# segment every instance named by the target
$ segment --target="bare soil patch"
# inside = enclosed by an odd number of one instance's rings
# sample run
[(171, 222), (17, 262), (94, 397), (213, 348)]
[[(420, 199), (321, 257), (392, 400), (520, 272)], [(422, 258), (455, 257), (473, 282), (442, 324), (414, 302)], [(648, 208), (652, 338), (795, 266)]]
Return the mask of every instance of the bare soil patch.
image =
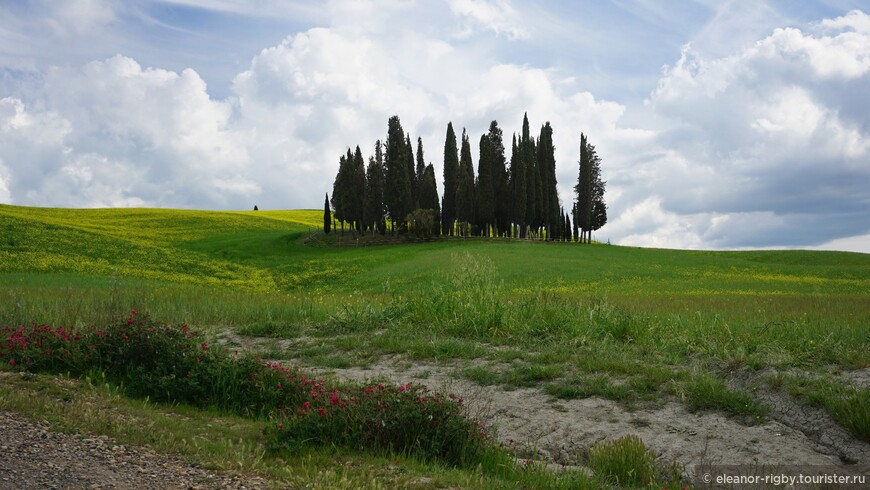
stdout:
[(821, 410), (799, 405), (785, 394), (758, 390), (754, 395), (771, 406), (771, 417), (757, 425), (747, 425), (718, 412), (691, 413), (678, 401), (670, 401), (660, 406), (629, 411), (615, 402), (595, 397), (571, 400), (556, 400), (538, 388), (506, 390), (498, 386), (482, 386), (455, 376), (456, 367), (422, 364), (409, 365), (399, 359), (387, 359), (369, 368), (319, 370), (346, 379), (362, 380), (374, 378), (387, 378), (398, 383), (412, 382), (463, 395), (472, 411), (498, 427), (499, 438), (506, 443), (512, 440), (521, 448), (521, 455), (564, 466), (574, 466), (582, 463), (585, 451), (596, 442), (618, 438), (628, 434), (637, 434), (658, 456), (662, 464), (678, 463), (689, 476), (698, 464), (832, 465), (854, 468), (867, 466), (870, 472), (870, 445), (854, 438)]

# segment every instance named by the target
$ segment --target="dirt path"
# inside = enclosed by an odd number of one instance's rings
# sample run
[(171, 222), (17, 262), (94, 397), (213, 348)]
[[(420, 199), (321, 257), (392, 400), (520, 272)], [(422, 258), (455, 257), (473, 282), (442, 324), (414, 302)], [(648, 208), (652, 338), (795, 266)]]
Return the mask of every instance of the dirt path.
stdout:
[(537, 389), (520, 389), (509, 391), (497, 386), (482, 386), (453, 376), (454, 368), (419, 364), (409, 367), (400, 362), (383, 362), (370, 369), (353, 368), (328, 370), (341, 378), (361, 380), (376, 377), (385, 377), (398, 382), (413, 382), (463, 394), (472, 409), (497, 426), (500, 438), (505, 441), (512, 439), (527, 448), (526, 454), (560, 465), (572, 466), (582, 459), (583, 450), (601, 440), (617, 438), (629, 434), (637, 434), (659, 457), (662, 463), (678, 462), (689, 475), (697, 464), (716, 464), (829, 465), (870, 470), (870, 445), (856, 439), (834, 422), (824, 411), (800, 406), (782, 394), (755, 393), (759, 398), (772, 406), (770, 419), (760, 425), (748, 426), (716, 412), (691, 413), (680, 403), (670, 402), (659, 408), (628, 411), (615, 402), (599, 398), (556, 400)]
[(188, 464), (180, 459), (158, 454), (149, 449), (122, 445), (105, 436), (83, 438), (51, 431), (47, 424), (34, 422), (22, 416), (0, 411), (0, 490), (47, 489), (248, 489), (268, 488), (264, 481), (256, 477), (241, 478), (215, 474), (200, 467)]

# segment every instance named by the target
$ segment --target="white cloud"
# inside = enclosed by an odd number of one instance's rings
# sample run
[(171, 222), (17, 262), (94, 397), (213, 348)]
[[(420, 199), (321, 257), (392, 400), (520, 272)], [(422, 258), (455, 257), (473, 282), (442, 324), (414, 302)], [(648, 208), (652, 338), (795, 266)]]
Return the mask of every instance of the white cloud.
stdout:
[[(642, 190), (661, 196), (660, 209), (682, 216), (722, 214), (718, 227), (706, 229), (706, 222), (696, 223), (694, 232), (707, 247), (741, 247), (752, 243), (776, 245), (811, 245), (816, 238), (811, 233), (797, 234), (799, 228), (825, 227), (829, 233), (852, 235), (867, 232), (866, 210), (870, 204), (870, 168), (865, 164), (870, 154), (870, 114), (855, 106), (870, 101), (870, 34), (851, 31), (833, 32), (833, 26), (860, 25), (868, 16), (853, 11), (846, 20), (824, 24), (828, 29), (822, 34), (805, 33), (795, 29), (777, 29), (753, 45), (725, 57), (709, 59), (686, 46), (674, 66), (664, 68), (662, 77), (645, 105), (669, 123), (655, 141), (663, 150), (631, 165), (636, 169), (651, 169), (649, 178), (654, 184), (645, 187), (627, 177), (615, 183), (629, 187), (621, 205), (651, 206)], [(714, 231), (748, 226), (755, 234)]]
[(847, 251), (865, 253), (870, 253), (870, 234), (866, 234), (864, 235), (854, 236), (835, 239), (814, 247), (808, 247), (813, 249), (820, 250)]
[(866, 34), (870, 33), (870, 17), (859, 10), (852, 10), (844, 16), (838, 17), (834, 19), (823, 19), (819, 25), (825, 29), (838, 31), (850, 29), (856, 32)]
[(114, 2), (105, 0), (69, 0), (62, 2), (49, 1), (43, 3), (52, 13), (47, 18), (47, 22), (58, 35), (65, 36), (86, 32), (108, 24), (116, 19)]
[(453, 13), (464, 20), (460, 31), (456, 34), (461, 37), (466, 37), (478, 30), (491, 31), (498, 35), (503, 35), (510, 39), (524, 39), (529, 37), (529, 32), (523, 24), (517, 11), (506, 0), (450, 0), (450, 8)]
[(248, 204), (259, 187), (248, 175), (251, 162), (243, 136), (229, 129), (231, 103), (210, 100), (204, 83), (193, 70), (179, 73), (158, 69), (142, 69), (133, 59), (117, 56), (102, 62), (93, 62), (81, 68), (54, 68), (45, 77), (40, 105), (51, 109), (28, 109), (21, 100), (10, 98), (0, 100), (0, 156), (7, 162), (23, 159), (27, 164), (16, 164), (9, 180), (12, 198), (16, 203), (37, 205), (94, 206), (164, 205), (185, 206)]
[(11, 202), (11, 194), (8, 181), (10, 180), (10, 172), (8, 168), (4, 165), (2, 158), (0, 158), (0, 203), (7, 203)]

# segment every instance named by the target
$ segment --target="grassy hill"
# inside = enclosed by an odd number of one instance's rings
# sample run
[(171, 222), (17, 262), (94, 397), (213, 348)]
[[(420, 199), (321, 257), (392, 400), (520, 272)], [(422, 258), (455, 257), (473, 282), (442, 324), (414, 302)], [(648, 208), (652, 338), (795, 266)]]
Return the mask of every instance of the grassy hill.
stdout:
[[(438, 363), (474, 359), (477, 365), (460, 369), (459, 375), (481, 384), (500, 384), (508, 388), (536, 386), (555, 398), (602, 396), (630, 406), (675, 398), (693, 410), (717, 410), (732, 416), (760, 420), (767, 409), (728, 377), (735, 372), (745, 372), (776, 389), (783, 389), (824, 410), (863, 441), (870, 439), (870, 392), (844, 383), (838, 372), (870, 367), (870, 255), (838, 252), (784, 251), (709, 252), (501, 240), (459, 239), (365, 247), (329, 247), (319, 235), (322, 211), (219, 212), (151, 209), (48, 209), (0, 205), (0, 326), (34, 322), (64, 325), (112, 323), (134, 307), (166, 322), (185, 323), (211, 332), (294, 340), (293, 348), (258, 342), (262, 358), (291, 360), (304, 365), (327, 367), (366, 366), (387, 355)], [(356, 243), (349, 232), (340, 240)]]
[[(541, 293), (572, 301), (604, 301), (617, 306), (644, 312), (713, 312), (743, 321), (779, 321), (809, 317), (858, 324), (870, 321), (870, 254), (798, 251), (706, 252), (508, 241), (451, 240), (420, 244), (347, 248), (312, 247), (302, 243), (307, 235), (319, 232), (321, 211), (275, 211), (223, 212), (147, 209), (113, 209), (79, 210), (0, 206), (0, 282), (7, 291), (61, 292), (71, 288), (85, 292), (76, 296), (85, 304), (111, 292), (116, 295), (131, 291), (157, 315), (166, 314), (173, 320), (207, 323), (214, 319), (179, 318), (163, 304), (161, 291), (178, 292), (193, 304), (233, 296), (246, 297), (255, 302), (317, 300), (336, 305), (346, 303), (347, 296), (379, 298), (428, 292), (462, 267), (467, 255), (488, 262), (491, 279), (504, 297), (522, 298)], [(45, 320), (90, 320), (85, 316), (59, 318), (63, 305), (36, 305), (25, 309)], [(253, 317), (233, 318), (234, 305), (226, 304), (225, 319), (235, 324), (253, 321)], [(0, 320), (10, 321), (8, 306)], [(88, 307), (82, 306), (81, 314), (94, 314)]]

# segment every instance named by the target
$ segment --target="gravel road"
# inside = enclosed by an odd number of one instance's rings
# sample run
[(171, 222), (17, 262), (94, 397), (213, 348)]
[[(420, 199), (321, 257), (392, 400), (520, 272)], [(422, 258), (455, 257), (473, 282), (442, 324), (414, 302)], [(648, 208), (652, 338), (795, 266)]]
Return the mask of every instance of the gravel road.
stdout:
[(253, 489), (268, 488), (266, 481), (252, 475), (244, 477), (221, 475), (187, 463), (180, 459), (159, 454), (147, 448), (124, 446), (105, 436), (91, 437), (52, 432), (47, 424), (34, 421), (13, 413), (0, 412), (0, 489), (190, 489)]

